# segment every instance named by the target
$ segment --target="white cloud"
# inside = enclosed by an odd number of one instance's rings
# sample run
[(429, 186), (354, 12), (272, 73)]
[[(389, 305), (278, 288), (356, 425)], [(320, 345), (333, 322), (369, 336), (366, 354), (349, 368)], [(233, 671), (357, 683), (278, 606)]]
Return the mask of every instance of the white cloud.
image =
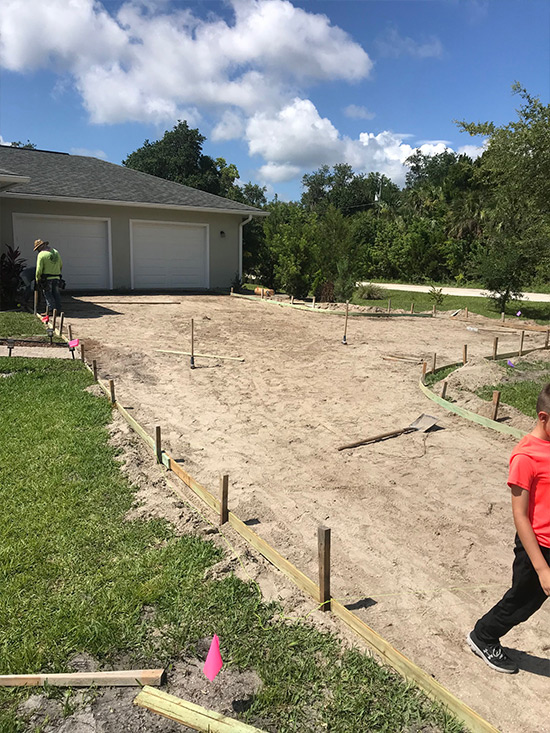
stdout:
[(376, 44), (380, 55), (392, 58), (397, 58), (401, 56), (409, 56), (417, 58), (440, 58), (443, 54), (443, 47), (440, 40), (436, 37), (432, 36), (425, 42), (421, 43), (409, 37), (400, 35), (397, 29), (392, 27), (387, 30), (384, 34), (377, 39)]
[(344, 109), (344, 113), (347, 117), (355, 119), (362, 119), (369, 120), (374, 118), (375, 114), (367, 109), (366, 107), (353, 104), (350, 104)]
[(284, 164), (268, 163), (260, 167), (259, 172), (260, 179), (263, 181), (269, 181), (273, 183), (278, 183), (292, 180), (298, 176), (301, 171), (300, 167), (289, 164)]
[(80, 156), (100, 158), (100, 159), (107, 160), (107, 155), (104, 151), (100, 149), (92, 150), (85, 148), (71, 148), (70, 151), (71, 154)]
[(179, 117), (195, 114), (202, 107), (223, 111), (227, 106), (239, 109), (250, 115), (263, 108), (275, 109), (288, 100), (289, 90), (299, 84), (336, 80), (356, 81), (368, 75), (373, 64), (366, 53), (344, 30), (332, 25), (325, 15), (305, 11), (286, 0), (227, 0), (234, 16), (231, 23), (211, 14), (205, 21), (188, 10), (173, 10), (165, 3), (126, 1), (113, 16), (98, 1), (89, 0), (2, 0), (0, 7), (0, 58), (4, 67), (14, 71), (24, 71), (44, 67), (71, 74), (92, 121), (98, 123), (130, 121), (174, 123)]
[(223, 141), (241, 138), (245, 127), (245, 123), (242, 115), (232, 110), (226, 110), (222, 115), (221, 119), (217, 125), (213, 128), (211, 135), (212, 140), (217, 141)]
[(488, 140), (486, 140), (479, 146), (468, 144), (461, 146), (457, 149), (458, 154), (464, 154), (468, 156), (472, 159), (475, 159), (481, 156), (488, 146)]
[[(409, 136), (387, 131), (379, 133), (364, 132), (356, 139), (341, 135), (330, 120), (321, 117), (311, 100), (296, 98), (288, 105), (275, 114), (259, 113), (251, 118), (246, 129), (250, 155), (260, 155), (268, 162), (260, 168), (261, 179), (277, 183), (290, 179), (325, 164), (348, 163), (357, 171), (366, 173), (376, 171), (383, 173), (400, 185), (404, 183), (406, 172), (405, 160), (417, 149), (404, 141)], [(418, 147), (425, 155), (434, 155), (449, 149), (445, 141), (425, 141)]]

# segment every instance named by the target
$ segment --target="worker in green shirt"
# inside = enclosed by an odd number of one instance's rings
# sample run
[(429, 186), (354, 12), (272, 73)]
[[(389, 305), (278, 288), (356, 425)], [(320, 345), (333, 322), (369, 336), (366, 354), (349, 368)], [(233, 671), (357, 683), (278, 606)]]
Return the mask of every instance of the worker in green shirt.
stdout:
[(61, 302), (59, 288), (62, 270), (62, 260), (58, 251), (50, 246), (49, 242), (38, 238), (34, 243), (34, 247), (33, 251), (38, 252), (36, 267), (36, 282), (42, 289), (46, 303), (46, 305), (51, 313), (55, 308), (59, 314), (61, 311)]

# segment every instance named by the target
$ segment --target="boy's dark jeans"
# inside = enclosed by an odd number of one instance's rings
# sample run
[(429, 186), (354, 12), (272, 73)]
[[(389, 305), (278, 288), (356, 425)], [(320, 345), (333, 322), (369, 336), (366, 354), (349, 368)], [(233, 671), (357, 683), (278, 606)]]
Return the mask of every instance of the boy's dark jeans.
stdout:
[[(487, 644), (497, 644), (500, 638), (518, 624), (525, 621), (540, 608), (547, 597), (541, 586), (536, 572), (517, 534), (515, 540), (512, 586), (498, 603), (475, 623), (474, 631), (479, 640)], [(546, 560), (550, 565), (550, 548), (540, 547)]]

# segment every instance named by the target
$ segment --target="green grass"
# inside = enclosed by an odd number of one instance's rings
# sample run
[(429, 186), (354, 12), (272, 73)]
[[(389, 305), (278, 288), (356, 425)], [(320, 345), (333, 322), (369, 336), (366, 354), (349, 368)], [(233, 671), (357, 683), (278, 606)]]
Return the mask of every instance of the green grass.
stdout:
[[(79, 362), (0, 357), (0, 386), (0, 673), (67, 672), (67, 661), (76, 653), (88, 652), (102, 663), (147, 666), (165, 665), (182, 656), (194, 656), (196, 642), (217, 632), (220, 637), (225, 664), (256, 670), (264, 683), (243, 717), (278, 731), (353, 733), (360, 731), (407, 731), (424, 729), (454, 733), (462, 729), (457, 722), (399, 677), (356, 650), (344, 650), (337, 639), (302, 622), (288, 622), (277, 605), (261, 601), (257, 587), (229, 575), (221, 580), (204, 580), (204, 571), (222, 557), (215, 545), (193, 536), (178, 537), (164, 520), (125, 521), (125, 515), (134, 502), (134, 491), (122, 474), (113, 447), (108, 443), (109, 402), (84, 390), (93, 380)], [(30, 692), (0, 688), (0, 732), (15, 733), (25, 730), (25, 722), (17, 717), (16, 706)]]
[(425, 381), (426, 386), (431, 386), (436, 383), (440, 381), (445, 379), (451, 372), (455, 371), (459, 367), (451, 365), (442, 369), (434, 374), (430, 372), (426, 374)]
[[(488, 385), (477, 390), (476, 395), (491, 402), (493, 391), (501, 391), (501, 402), (514, 407), (530, 417), (537, 418), (536, 405), (538, 396), (543, 387), (550, 381), (550, 363), (541, 361), (526, 362), (519, 362), (513, 367), (508, 364), (508, 360), (499, 360), (499, 364), (505, 368), (506, 380), (497, 385)], [(512, 364), (516, 361), (512, 359)]]
[[(488, 298), (476, 297), (452, 296), (445, 296), (442, 305), (438, 306), (438, 311), (446, 311), (462, 309), (468, 307), (469, 312), (478, 314), (492, 318), (500, 318), (500, 312)], [(413, 301), (415, 312), (431, 312), (433, 301), (428, 293), (424, 293), (392, 290), (387, 290), (387, 298), (391, 298), (391, 308), (409, 310)], [(522, 318), (532, 319), (541, 324), (548, 324), (550, 320), (550, 303), (542, 303), (516, 301), (509, 303), (506, 309), (507, 316), (514, 319), (518, 310), (522, 312)], [(355, 293), (351, 302), (361, 305), (387, 307), (387, 300), (363, 300)]]
[(0, 338), (20, 337), (45, 336), (45, 330), (43, 325), (36, 316), (23, 312), (0, 312)]

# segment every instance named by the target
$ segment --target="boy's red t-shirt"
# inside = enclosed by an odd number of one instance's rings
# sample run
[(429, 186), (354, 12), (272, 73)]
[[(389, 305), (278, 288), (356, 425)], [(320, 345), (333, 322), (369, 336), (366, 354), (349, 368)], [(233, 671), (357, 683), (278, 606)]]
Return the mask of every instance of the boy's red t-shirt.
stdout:
[(516, 485), (529, 491), (529, 518), (538, 543), (544, 547), (550, 548), (550, 442), (528, 434), (522, 438), (511, 454), (508, 482), (509, 486)]

